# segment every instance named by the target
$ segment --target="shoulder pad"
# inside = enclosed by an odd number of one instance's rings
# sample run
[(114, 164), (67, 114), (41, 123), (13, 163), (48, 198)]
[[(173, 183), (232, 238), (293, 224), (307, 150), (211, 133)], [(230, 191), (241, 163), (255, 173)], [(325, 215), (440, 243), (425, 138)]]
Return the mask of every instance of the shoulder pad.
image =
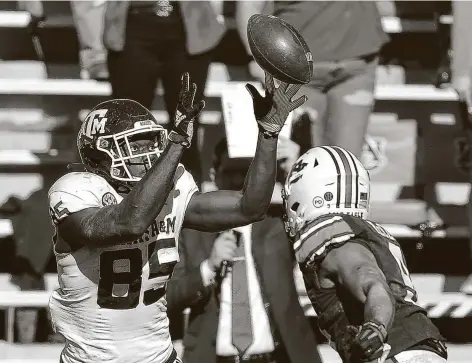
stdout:
[(92, 173), (80, 172), (73, 172), (65, 175), (58, 180), (54, 184), (49, 190), (48, 194), (50, 215), (55, 225), (69, 215), (84, 209), (91, 208), (99, 208), (107, 205), (119, 203), (122, 199), (105, 179)]
[(357, 229), (350, 222), (350, 216), (340, 215), (331, 215), (333, 214), (320, 217), (305, 226), (295, 241), (293, 246), (296, 258), (299, 263), (304, 263), (312, 259), (319, 257), (324, 256), (329, 247), (338, 247), (358, 234)]

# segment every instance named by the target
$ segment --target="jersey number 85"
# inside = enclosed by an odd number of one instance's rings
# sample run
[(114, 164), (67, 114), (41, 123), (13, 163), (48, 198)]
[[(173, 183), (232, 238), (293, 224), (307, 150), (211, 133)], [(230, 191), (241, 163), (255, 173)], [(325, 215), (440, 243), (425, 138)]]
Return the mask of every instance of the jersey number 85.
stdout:
[[(100, 268), (97, 303), (101, 308), (114, 309), (131, 309), (138, 306), (142, 284), (142, 271), (143, 261), (141, 248), (132, 248), (121, 250), (103, 252), (100, 256)], [(149, 280), (160, 278), (154, 285), (156, 289), (151, 288), (143, 292), (143, 304), (147, 306), (156, 302), (165, 295), (167, 282), (170, 278), (177, 262), (176, 260), (160, 264), (157, 257), (158, 251), (165, 248), (176, 248), (175, 238), (169, 238), (152, 242), (148, 246), (149, 276)], [(125, 260), (129, 261), (129, 267), (128, 271), (122, 272), (115, 272), (114, 266), (115, 262), (121, 260)], [(113, 292), (115, 285), (125, 285), (128, 293), (124, 296), (114, 296)]]

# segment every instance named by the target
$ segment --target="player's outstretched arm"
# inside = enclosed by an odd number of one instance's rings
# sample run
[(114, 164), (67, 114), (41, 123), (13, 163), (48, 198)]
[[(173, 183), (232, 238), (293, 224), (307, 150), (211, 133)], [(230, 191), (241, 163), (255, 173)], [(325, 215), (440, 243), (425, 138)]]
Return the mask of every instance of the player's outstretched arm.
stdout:
[(329, 252), (323, 263), (323, 267), (327, 270), (331, 280), (337, 285), (350, 292), (360, 302), (364, 304), (364, 315), (363, 324), (359, 327), (350, 326), (346, 328), (355, 331), (355, 335), (346, 348), (353, 361), (373, 361), (387, 353), (390, 348), (384, 344), (387, 338), (387, 333), (392, 324), (395, 310), (395, 302), (389, 288), (384, 274), (380, 269), (374, 256), (368, 249), (358, 243), (346, 243), (346, 244)]
[(69, 241), (75, 241), (82, 244), (93, 246), (99, 246), (114, 245), (135, 240), (141, 236), (155, 219), (163, 207), (172, 188), (174, 176), (184, 148), (190, 146), (193, 132), (193, 122), (204, 107), (204, 100), (194, 105), (196, 86), (194, 82), (190, 87), (190, 80), (187, 72), (182, 77), (182, 85), (173, 126), (168, 138), (169, 142), (165, 150), (151, 168), (124, 198), (121, 203), (100, 208), (90, 208), (71, 214), (58, 224), (59, 233)]
[(277, 89), (271, 76), (266, 72), (265, 86), (267, 94), (263, 98), (251, 84), (246, 86), (253, 99), (254, 111), (259, 128), (258, 138), (255, 156), (247, 174), (243, 189), (239, 191), (218, 191), (202, 194), (195, 194), (189, 202), (184, 221), (184, 227), (205, 231), (219, 231), (252, 223), (263, 218), (270, 204), (276, 177), (277, 149), (278, 135), (284, 124), (290, 112), (300, 106), (306, 101), (306, 97), (302, 96), (294, 101), (292, 99), (302, 85), (292, 85), (281, 82)]
[(389, 288), (384, 274), (380, 269), (374, 256), (368, 249), (357, 243), (346, 243), (346, 244), (331, 251), (323, 262), (335, 283), (350, 291), (354, 297), (364, 304), (364, 321), (374, 321), (379, 323), (388, 329), (391, 325), (394, 314), (394, 300)]

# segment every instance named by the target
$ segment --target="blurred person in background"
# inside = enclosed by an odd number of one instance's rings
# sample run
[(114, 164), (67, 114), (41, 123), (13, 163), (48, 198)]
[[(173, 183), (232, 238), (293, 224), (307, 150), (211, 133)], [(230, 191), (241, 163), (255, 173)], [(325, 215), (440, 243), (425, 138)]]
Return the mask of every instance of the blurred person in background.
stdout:
[[(201, 99), (204, 93), (209, 67), (212, 60), (212, 51), (218, 44), (226, 29), (216, 11), (220, 2), (202, 1), (175, 1), (160, 0), (156, 1), (71, 1), (80, 42), (83, 50), (82, 63), (94, 72), (104, 60), (106, 55), (109, 78), (112, 88), (112, 98), (119, 99), (125, 98), (134, 100), (151, 110), (158, 79), (163, 83), (165, 106), (169, 115), (169, 119), (173, 119), (179, 93), (180, 77), (182, 73), (189, 72), (191, 78), (197, 85), (197, 98)], [(200, 161), (197, 138), (198, 132), (195, 132), (191, 148), (185, 152), (182, 160), (199, 184), (201, 180)], [(198, 129), (198, 119), (194, 125)]]
[[(374, 91), (379, 51), (389, 38), (382, 29), (381, 21), (375, 1), (240, 1), (237, 6), (236, 19), (238, 30), (249, 54), (250, 50), (246, 32), (246, 24), (251, 15), (258, 13), (272, 14), (288, 22), (301, 32), (311, 51), (314, 62), (313, 77), (311, 83), (302, 88), (309, 100), (297, 113), (303, 112), (308, 115), (311, 125), (311, 146), (326, 145), (337, 145), (349, 150), (359, 157), (362, 151), (367, 126), (374, 103)], [(258, 79), (263, 79), (263, 71), (254, 61), (249, 64), (251, 75)]]
[[(177, 313), (190, 306), (189, 325), (184, 336), (184, 361), (188, 363), (212, 362), (225, 363), (238, 363), (242, 358), (246, 362), (268, 363), (272, 362), (291, 363), (321, 362), (314, 334), (299, 303), (293, 275), (294, 258), (288, 244), (281, 218), (281, 208), (280, 204), (271, 206), (267, 217), (261, 221), (221, 233), (207, 233), (183, 229), (179, 245), (180, 259), (168, 284), (167, 297), (169, 310)], [(216, 146), (210, 178), (221, 189), (238, 190), (243, 187), (245, 175), (251, 159), (229, 159), (226, 139), (222, 139)], [(290, 169), (298, 154), (298, 150), (288, 139), (281, 139), (278, 158), (282, 166), (281, 181)], [(224, 261), (230, 261), (227, 266), (223, 267)]]
[[(34, 192), (25, 200), (20, 203), (20, 209), (17, 215), (11, 219), (16, 243), (16, 255), (15, 268), (12, 272), (12, 282), (19, 287), (21, 291), (45, 290), (45, 286), (44, 275), (47, 264), (53, 253), (51, 246), (51, 236), (55, 233), (48, 214), (44, 209), (44, 204), (47, 200), (47, 187)], [(32, 343), (36, 341), (38, 324), (38, 308), (22, 308), (16, 309), (16, 315), (17, 341), (21, 343)], [(51, 336), (51, 340), (56, 340)], [(54, 338), (61, 339), (57, 336)]]

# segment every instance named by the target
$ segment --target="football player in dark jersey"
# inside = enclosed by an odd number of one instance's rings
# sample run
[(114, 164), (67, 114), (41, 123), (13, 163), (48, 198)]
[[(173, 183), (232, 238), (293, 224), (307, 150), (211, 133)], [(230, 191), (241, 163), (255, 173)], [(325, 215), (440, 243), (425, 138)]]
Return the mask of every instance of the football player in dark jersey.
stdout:
[(319, 327), (345, 363), (373, 362), (378, 363), (438, 363), (447, 361), (447, 352), (444, 339), (417, 301), (417, 294), (411, 280), (399, 243), (381, 226), (368, 220), (370, 189), (370, 176), (361, 163), (353, 154), (339, 147), (322, 146), (313, 148), (300, 157), (287, 177), (282, 193), (284, 205), (286, 231), (292, 241), (296, 257), (303, 275), (307, 293), (318, 316)]

